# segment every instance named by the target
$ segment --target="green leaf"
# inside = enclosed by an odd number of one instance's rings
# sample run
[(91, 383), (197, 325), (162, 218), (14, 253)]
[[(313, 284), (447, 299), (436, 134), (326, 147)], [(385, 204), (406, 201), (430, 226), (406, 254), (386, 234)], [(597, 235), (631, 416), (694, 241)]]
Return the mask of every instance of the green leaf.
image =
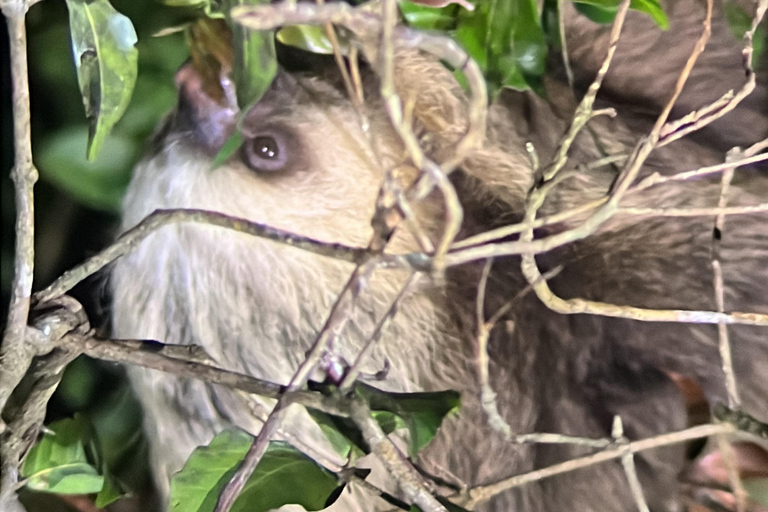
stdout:
[(599, 24), (611, 24), (615, 18), (618, 9), (614, 7), (600, 7), (593, 5), (582, 3), (574, 3), (574, 6), (577, 11), (592, 21)]
[[(452, 391), (417, 393), (388, 393), (366, 385), (360, 384), (355, 387), (356, 394), (367, 402), (373, 414), (374, 418), (384, 420), (382, 427), (385, 431), (389, 428), (397, 428), (400, 423), (408, 429), (410, 436), (409, 454), (413, 458), (432, 441), (443, 420), (448, 414), (457, 412), (460, 406), (460, 396), (458, 392)], [(392, 419), (391, 416), (376, 413), (388, 412), (397, 416), (402, 423)]]
[[(273, 31), (255, 31), (247, 29), (241, 25), (231, 23), (234, 58), (233, 71), (238, 104), (244, 112), (251, 105), (258, 101), (269, 88), (277, 72), (277, 60), (275, 50)], [(227, 12), (236, 5), (253, 5), (269, 3), (269, 0), (227, 0)]]
[(87, 155), (89, 160), (95, 160), (108, 134), (124, 112), (130, 100), (137, 75), (138, 52), (134, 46), (137, 41), (136, 33), (129, 19), (116, 11), (107, 0), (67, 0), (70, 17), (70, 27), (72, 44), (80, 89), (90, 127), (89, 131)]
[(367, 448), (360, 432), (352, 421), (348, 419), (331, 415), (320, 411), (313, 410), (309, 410), (309, 413), (319, 426), (330, 442), (333, 448), (343, 457), (348, 458), (353, 454), (358, 455), (364, 454)]
[(30, 450), (25, 460), (21, 470), (22, 477), (27, 478), (41, 471), (68, 464), (87, 463), (83, 439), (87, 437), (87, 422), (79, 415), (72, 419), (66, 419), (55, 422), (48, 426), (49, 433), (45, 434)]
[(495, 94), (503, 87), (512, 87), (518, 89), (539, 88), (544, 73), (547, 49), (546, 38), (541, 24), (536, 0), (493, 0), (477, 3), (474, 11), (459, 10), (455, 36), (465, 49), (478, 63), (483, 70), (491, 92)]
[[(730, 29), (736, 38), (742, 39), (747, 31), (751, 28), (752, 18), (749, 13), (741, 7), (730, 2), (723, 5), (726, 19)], [(752, 66), (757, 69), (762, 61), (761, 58), (766, 46), (766, 31), (763, 25), (759, 25), (753, 36), (753, 43)]]
[[(612, 22), (620, 4), (620, 0), (580, 0), (574, 3), (577, 10), (589, 18), (593, 21), (604, 24)], [(663, 30), (669, 29), (669, 22), (661, 4), (658, 0), (631, 0), (630, 5), (630, 9), (647, 14), (651, 17), (654, 22)], [(585, 10), (580, 6), (590, 6), (594, 8), (588, 8)]]
[(455, 28), (457, 19), (459, 6), (455, 3), (442, 8), (429, 7), (405, 0), (401, 0), (398, 4), (403, 17), (408, 25), (423, 30), (450, 30)]
[(749, 499), (765, 507), (768, 507), (768, 478), (751, 478), (743, 480), (744, 487), (747, 492)]
[(21, 476), (27, 479), (26, 486), (32, 490), (62, 494), (86, 494), (100, 491), (103, 486), (103, 476), (99, 475), (97, 469), (90, 464), (86, 455), (85, 444), (90, 437), (89, 425), (79, 414), (73, 419), (63, 419), (48, 426), (51, 433), (45, 434), (39, 442), (33, 446), (26, 458), (21, 470)]
[(215, 169), (219, 167), (229, 159), (239, 148), (242, 144), (244, 140), (243, 136), (240, 130), (239, 122), (235, 131), (224, 143), (214, 158), (212, 164), (212, 169)]
[(81, 203), (91, 208), (114, 213), (119, 211), (122, 197), (130, 179), (131, 167), (140, 153), (140, 147), (135, 140), (118, 132), (104, 142), (104, 150), (95, 161), (89, 162), (85, 157), (85, 152), (87, 127), (82, 126), (61, 130), (42, 142), (36, 156), (36, 159), (42, 178), (58, 186), (70, 194)]
[[(299, 504), (307, 510), (319, 510), (327, 506), (329, 498), (339, 485), (334, 475), (318, 465), (311, 459), (286, 443), (272, 442), (232, 508), (232, 512), (260, 512), (278, 508), (287, 504)], [(172, 478), (171, 485), (170, 512), (207, 512), (213, 510), (221, 490), (231, 477), (251, 445), (253, 438), (243, 431), (229, 430), (216, 436), (209, 445), (197, 448), (190, 457), (182, 470)]]
[(104, 477), (103, 486), (96, 496), (95, 505), (98, 508), (103, 508), (121, 498), (124, 494), (121, 487), (115, 479), (108, 472)]
[(328, 55), (333, 54), (333, 48), (330, 41), (321, 27), (306, 25), (296, 25), (284, 27), (278, 32), (276, 37), (282, 44), (290, 46), (314, 53)]
[(104, 484), (104, 478), (92, 465), (85, 463), (75, 463), (62, 465), (35, 473), (28, 478), (25, 485), (32, 490), (60, 494), (88, 494), (100, 491)]

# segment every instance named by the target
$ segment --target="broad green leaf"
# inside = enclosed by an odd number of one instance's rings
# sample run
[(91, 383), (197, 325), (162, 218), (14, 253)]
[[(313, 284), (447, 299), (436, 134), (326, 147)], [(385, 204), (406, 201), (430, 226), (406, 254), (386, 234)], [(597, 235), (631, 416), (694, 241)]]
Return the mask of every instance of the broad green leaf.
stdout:
[(408, 25), (423, 30), (450, 30), (455, 28), (457, 19), (459, 6), (455, 3), (442, 8), (435, 8), (426, 6), (406, 0), (402, 0), (398, 4), (403, 17)]
[(26, 486), (32, 490), (62, 494), (86, 494), (100, 491), (103, 486), (103, 478), (89, 461), (86, 455), (85, 444), (90, 437), (89, 426), (81, 416), (77, 416), (73, 419), (63, 419), (48, 426), (50, 433), (46, 433), (38, 443), (33, 446), (26, 458), (21, 471), (22, 476), (27, 479)]
[[(230, 24), (232, 31), (232, 39), (234, 51), (234, 62), (233, 71), (238, 104), (243, 110), (258, 101), (269, 88), (277, 72), (277, 60), (275, 51), (273, 31), (256, 31), (250, 30), (238, 24)], [(227, 0), (226, 4), (227, 12), (236, 5), (253, 5), (269, 3), (269, 0)]]
[[(319, 510), (327, 506), (329, 498), (339, 485), (334, 475), (316, 464), (313, 460), (286, 443), (272, 442), (232, 508), (232, 512), (263, 512), (289, 504), (299, 504), (307, 510)], [(243, 431), (229, 430), (216, 436), (209, 445), (197, 448), (190, 457), (181, 471), (172, 478), (171, 485), (170, 512), (208, 512), (213, 510), (220, 492), (232, 476), (254, 439)]]
[(446, 415), (457, 412), (460, 405), (460, 396), (458, 392), (450, 391), (419, 393), (390, 393), (378, 390), (372, 387), (361, 384), (355, 387), (356, 394), (367, 402), (375, 418), (383, 420), (385, 424), (397, 428), (399, 423), (387, 415), (381, 415), (377, 418), (377, 413), (386, 412), (392, 413), (397, 416), (408, 429), (410, 436), (409, 454), (413, 458), (432, 441)]
[[(574, 2), (577, 10), (594, 21), (601, 23), (609, 23), (613, 21), (616, 12), (621, 0), (578, 0), (578, 2)], [(669, 22), (661, 4), (658, 0), (631, 0), (629, 9), (648, 14), (652, 19), (661, 29), (666, 30), (669, 28)], [(590, 9), (582, 10), (581, 5), (587, 5), (597, 9)]]
[(37, 491), (59, 494), (87, 494), (99, 492), (103, 488), (104, 478), (94, 467), (86, 463), (65, 464), (35, 473), (28, 477), (26, 484), (27, 488)]
[(22, 477), (28, 478), (39, 472), (60, 466), (69, 464), (88, 463), (84, 446), (83, 439), (88, 437), (88, 426), (84, 419), (79, 415), (73, 419), (69, 418), (52, 423), (48, 427), (48, 432), (31, 448), (25, 460), (21, 470)]
[(121, 498), (126, 493), (123, 493), (121, 487), (115, 479), (109, 474), (105, 474), (103, 484), (96, 497), (95, 504), (96, 508), (103, 508)]
[(328, 439), (334, 449), (343, 457), (348, 458), (354, 454), (358, 456), (364, 454), (367, 448), (360, 432), (352, 421), (348, 419), (331, 415), (324, 412), (314, 410), (310, 410), (309, 413), (321, 429)]
[(72, 44), (80, 89), (90, 127), (89, 131), (87, 155), (89, 160), (95, 160), (108, 134), (124, 112), (130, 100), (137, 75), (138, 52), (134, 46), (137, 41), (136, 33), (129, 19), (116, 11), (107, 0), (67, 0), (70, 17), (70, 27)]
[(277, 39), (283, 44), (314, 53), (328, 55), (333, 54), (333, 48), (324, 31), (321, 27), (306, 25), (295, 25), (282, 28), (277, 34)]
[(86, 206), (103, 211), (118, 212), (124, 192), (130, 179), (130, 169), (141, 151), (137, 141), (117, 132), (104, 142), (104, 150), (94, 162), (86, 161), (85, 153), (87, 126), (69, 128), (56, 133), (41, 144), (36, 159), (42, 178), (60, 187)]

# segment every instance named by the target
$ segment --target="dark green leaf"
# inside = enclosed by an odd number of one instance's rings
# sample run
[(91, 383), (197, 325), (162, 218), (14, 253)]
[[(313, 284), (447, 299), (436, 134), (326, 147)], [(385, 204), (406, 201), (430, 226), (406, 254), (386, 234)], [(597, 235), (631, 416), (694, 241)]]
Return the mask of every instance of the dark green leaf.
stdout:
[[(260, 512), (278, 508), (287, 504), (298, 504), (309, 510), (319, 510), (327, 506), (327, 501), (339, 484), (334, 475), (317, 465), (314, 461), (291, 446), (281, 442), (272, 442), (232, 508), (232, 512)], [(217, 435), (209, 445), (196, 449), (180, 472), (174, 476), (171, 482), (170, 511), (175, 512), (207, 512), (213, 510), (221, 490), (231, 477), (254, 439), (244, 432), (230, 430)]]
[[(574, 2), (577, 10), (594, 21), (601, 23), (610, 23), (613, 19), (620, 3), (620, 0), (579, 0), (578, 2)], [(630, 9), (648, 14), (659, 27), (664, 30), (669, 29), (669, 22), (663, 8), (658, 0), (631, 0), (630, 5)], [(588, 5), (597, 8), (584, 11), (580, 8), (580, 5)]]
[(236, 130), (225, 142), (214, 158), (212, 165), (213, 169), (220, 167), (225, 162), (239, 149), (243, 142), (243, 136), (238, 127)]
[(104, 141), (114, 125), (123, 114), (130, 100), (137, 75), (138, 52), (134, 46), (137, 41), (136, 33), (129, 19), (116, 11), (107, 0), (67, 0), (70, 17), (70, 25), (72, 44), (80, 89), (90, 126), (87, 155), (89, 160), (93, 160), (98, 154)]
[(615, 18), (618, 9), (614, 7), (603, 7), (582, 3), (574, 3), (574, 6), (577, 11), (595, 23), (604, 24), (611, 24)]
[(331, 415), (320, 411), (310, 410), (309, 413), (319, 426), (330, 442), (333, 448), (341, 455), (347, 459), (354, 452), (358, 455), (364, 454), (367, 450), (365, 443), (359, 430), (351, 420)]
[(519, 89), (538, 88), (544, 72), (547, 49), (545, 35), (539, 17), (536, 0), (493, 0), (485, 2), (478, 2), (474, 11), (459, 10), (455, 36), (465, 49), (478, 63), (484, 72), (492, 95), (496, 94), (502, 87), (513, 87)]
[[(419, 393), (388, 393), (369, 386), (359, 384), (355, 389), (356, 393), (369, 404), (372, 413), (388, 412), (398, 416), (409, 432), (410, 436), (409, 455), (414, 457), (432, 441), (446, 415), (457, 412), (460, 405), (460, 396), (458, 392), (450, 391)], [(381, 414), (386, 426), (397, 427), (398, 423), (393, 421), (391, 417)]]
[[(249, 106), (258, 101), (270, 86), (277, 72), (277, 62), (274, 43), (274, 31), (256, 31), (250, 30), (238, 24), (230, 24), (232, 31), (232, 37), (234, 53), (234, 64), (233, 69), (236, 92), (239, 106), (244, 110)], [(227, 11), (236, 5), (252, 5), (269, 3), (269, 0), (227, 0)]]
[[(751, 28), (752, 18), (743, 8), (735, 4), (729, 2), (724, 4), (724, 12), (729, 26), (735, 37), (739, 39), (743, 38), (746, 32)], [(753, 36), (753, 43), (752, 66), (758, 68), (762, 55), (765, 50), (766, 36), (766, 31), (763, 25), (759, 25)]]
[(124, 494), (121, 489), (121, 487), (115, 479), (110, 474), (106, 473), (104, 477), (104, 481), (103, 486), (96, 496), (95, 504), (97, 508), (103, 508), (121, 498)]
[(459, 6), (454, 4), (441, 8), (429, 7), (405, 0), (398, 3), (401, 12), (407, 24), (415, 28), (426, 30), (450, 30), (455, 28), (457, 19)]
[(86, 455), (85, 444), (90, 437), (89, 426), (81, 416), (77, 416), (73, 419), (63, 419), (48, 426), (51, 433), (45, 434), (39, 442), (33, 446), (26, 458), (21, 471), (22, 476), (27, 479), (26, 486), (32, 490), (63, 494), (86, 494), (100, 491), (103, 486), (103, 478), (89, 461)]
[(277, 34), (277, 39), (283, 44), (314, 53), (328, 55), (333, 54), (333, 48), (330, 41), (321, 27), (306, 25), (295, 25), (282, 28)]

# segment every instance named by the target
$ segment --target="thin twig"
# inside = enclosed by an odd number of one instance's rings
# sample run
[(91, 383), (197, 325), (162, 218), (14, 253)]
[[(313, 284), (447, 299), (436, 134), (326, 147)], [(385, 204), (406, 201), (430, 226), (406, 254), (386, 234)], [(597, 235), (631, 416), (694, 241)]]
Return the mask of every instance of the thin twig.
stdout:
[(728, 423), (717, 423), (698, 426), (676, 432), (665, 434), (642, 440), (630, 442), (623, 446), (618, 446), (596, 453), (574, 459), (506, 479), (489, 485), (476, 487), (469, 491), (469, 499), (466, 503), (467, 507), (472, 507), (508, 490), (533, 482), (537, 482), (549, 477), (565, 473), (623, 457), (628, 453), (634, 453), (720, 434), (731, 434), (737, 431), (736, 427)]
[(401, 491), (409, 503), (418, 505), (420, 509), (426, 512), (447, 512), (446, 508), (437, 501), (428, 490), (420, 475), (405, 458), (382, 430), (376, 420), (372, 418), (370, 410), (366, 404), (360, 400), (354, 400), (350, 406), (351, 418), (360, 430), (371, 451), (376, 454), (396, 481)]
[[(356, 267), (333, 307), (324, 326), (319, 333), (306, 357), (292, 377), (286, 389), (289, 392), (295, 392), (304, 387), (321, 360), (323, 355), (332, 343), (338, 337), (350, 318), (351, 310), (355, 303), (354, 299), (362, 290), (363, 276), (367, 276), (374, 268), (376, 262), (370, 262), (364, 265)], [(279, 428), (289, 401), (281, 397), (270, 414), (235, 472), (220, 492), (214, 512), (228, 512), (241, 492), (247, 481), (253, 473), (265, 452), (272, 437)], [(351, 299), (346, 296), (352, 294)]]
[(408, 278), (401, 288), (397, 295), (391, 303), (387, 311), (382, 317), (358, 354), (354, 362), (349, 368), (343, 380), (339, 385), (340, 392), (344, 392), (352, 388), (362, 369), (362, 366), (380, 339), (383, 332), (391, 323), (398, 311), (400, 303), (407, 293), (414, 285), (418, 281), (419, 274), (413, 273)]
[[(638, 475), (634, 459), (634, 454), (630, 451), (626, 449), (626, 453), (621, 458), (622, 466), (630, 486), (630, 490), (637, 508), (639, 512), (650, 512)], [(620, 416), (615, 416), (612, 431), (612, 436), (619, 446), (627, 447), (628, 441), (624, 435), (623, 424)]]
[(87, 277), (97, 272), (118, 258), (130, 252), (157, 229), (170, 224), (188, 222), (216, 226), (263, 238), (328, 257), (358, 264), (366, 261), (373, 255), (364, 248), (322, 242), (265, 225), (211, 211), (191, 209), (172, 209), (170, 210), (157, 210), (118, 238), (115, 243), (81, 264), (66, 272), (49, 286), (34, 295), (35, 303), (41, 303), (63, 294)]
[[(729, 407), (735, 409), (739, 407), (740, 403), (732, 360), (732, 354), (727, 325), (719, 322), (718, 327), (718, 343)], [(713, 232), (712, 249), (712, 262), (714, 289), (714, 295), (717, 311), (721, 312), (725, 311), (724, 298), (724, 284), (720, 260), (721, 250), (721, 240), (724, 235), (725, 217), (724, 213), (719, 213), (716, 218)], [(728, 169), (722, 174), (721, 187), (718, 205), (719, 209), (724, 209), (727, 203), (729, 190), (734, 174), (734, 169)]]

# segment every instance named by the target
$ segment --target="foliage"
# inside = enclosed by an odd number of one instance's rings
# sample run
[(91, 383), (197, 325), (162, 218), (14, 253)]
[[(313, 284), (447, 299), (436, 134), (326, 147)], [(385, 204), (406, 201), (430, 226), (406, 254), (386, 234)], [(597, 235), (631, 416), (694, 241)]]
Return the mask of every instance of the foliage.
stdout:
[[(339, 485), (336, 477), (301, 452), (286, 443), (272, 441), (232, 508), (232, 512), (265, 512), (289, 504), (298, 504), (310, 511), (325, 508)], [(222, 489), (236, 470), (253, 441), (251, 436), (239, 430), (228, 430), (218, 435), (206, 446), (197, 448), (190, 457), (182, 470), (171, 480), (170, 512), (208, 512), (213, 510)]]
[(122, 496), (120, 489), (114, 479), (106, 469), (99, 451), (99, 443), (95, 442), (90, 426), (81, 415), (56, 422), (48, 426), (49, 431), (42, 438), (29, 452), (21, 469), (21, 474), (26, 480), (26, 486), (32, 490), (60, 494), (85, 494), (98, 493), (95, 502), (97, 507), (104, 507)]

